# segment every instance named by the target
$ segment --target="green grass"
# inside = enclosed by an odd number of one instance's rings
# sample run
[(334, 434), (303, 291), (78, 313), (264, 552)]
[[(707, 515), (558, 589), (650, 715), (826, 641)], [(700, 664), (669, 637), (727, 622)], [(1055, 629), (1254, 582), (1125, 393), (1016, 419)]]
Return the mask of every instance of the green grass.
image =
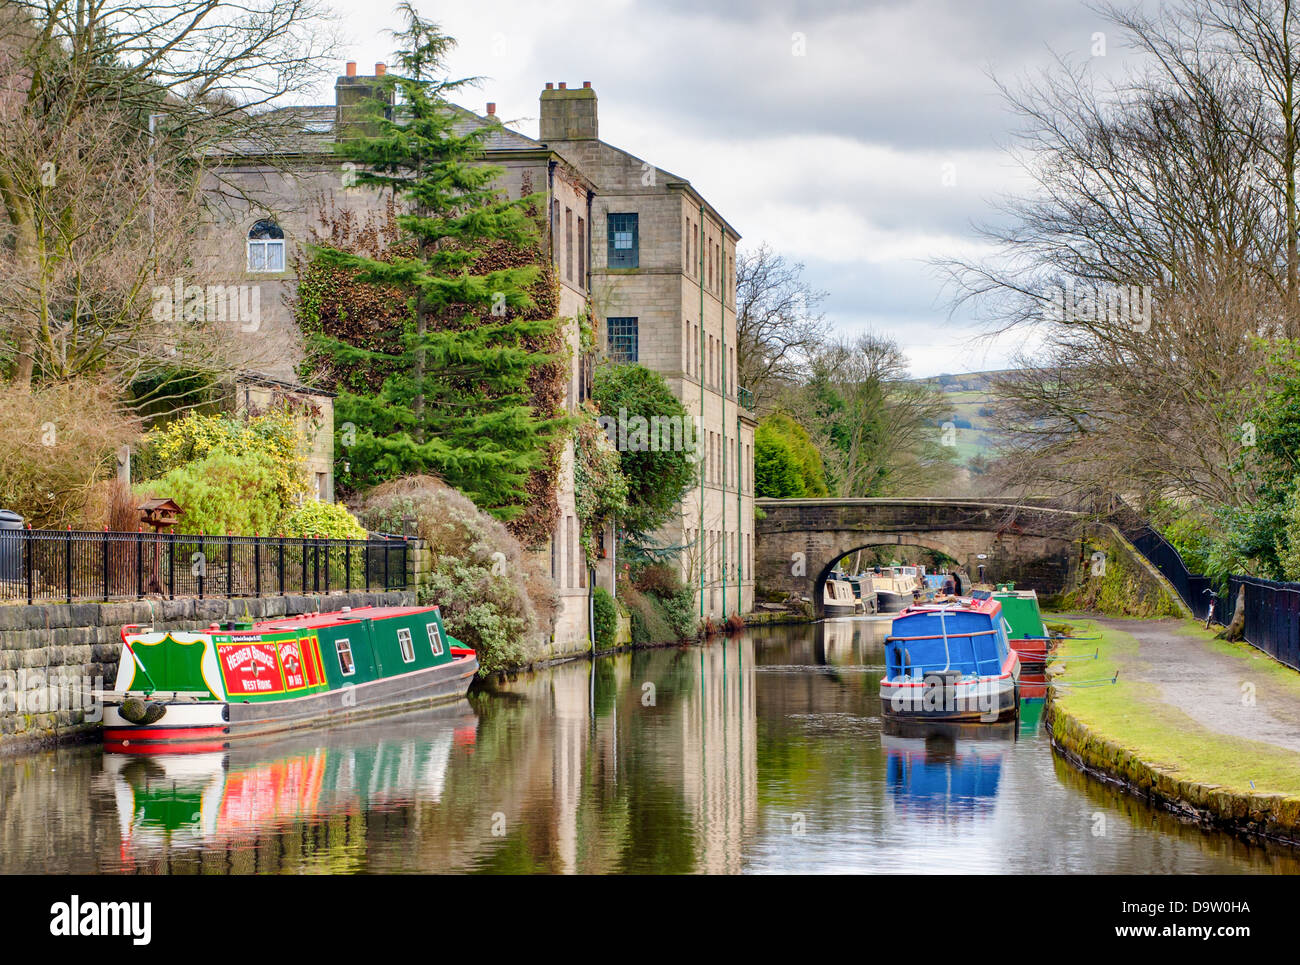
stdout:
[[(1300, 756), (1270, 744), (1228, 736), (1206, 728), (1181, 711), (1158, 700), (1149, 685), (1125, 678), (1124, 668), (1141, 662), (1140, 643), (1130, 633), (1101, 627), (1088, 620), (1056, 618), (1073, 626), (1083, 636), (1101, 636), (1101, 641), (1064, 641), (1060, 652), (1067, 657), (1101, 651), (1098, 661), (1070, 661), (1058, 678), (1063, 682), (1119, 676), (1118, 684), (1076, 689), (1062, 688), (1057, 691), (1059, 708), (1080, 722), (1096, 736), (1119, 745), (1149, 765), (1185, 781), (1224, 788), (1238, 793), (1300, 795)], [(1300, 697), (1300, 675), (1264, 657), (1273, 667), (1264, 666), (1237, 645), (1210, 641), (1212, 634), (1189, 621), (1178, 631), (1207, 638), (1209, 643), (1241, 660), (1243, 672), (1267, 676), (1268, 683)], [(1276, 677), (1278, 671), (1298, 679)]]

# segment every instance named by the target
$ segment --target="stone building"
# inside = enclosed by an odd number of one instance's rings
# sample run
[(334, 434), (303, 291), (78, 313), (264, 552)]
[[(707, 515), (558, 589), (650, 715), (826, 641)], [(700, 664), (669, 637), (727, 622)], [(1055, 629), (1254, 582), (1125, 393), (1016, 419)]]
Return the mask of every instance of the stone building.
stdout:
[(686, 180), (599, 139), (597, 97), (589, 82), (573, 89), (548, 83), (540, 95), (540, 143), (565, 158), (595, 185), (595, 196), (586, 224), (592, 246), (590, 266), (593, 307), (601, 326), (600, 341), (610, 359), (637, 362), (661, 373), (697, 421), (701, 479), (698, 489), (682, 502), (680, 519), (660, 534), (663, 546), (681, 546), (683, 578), (700, 589), (702, 612), (718, 618), (753, 607), (753, 449), (755, 420), (746, 391), (736, 383), (735, 247), (740, 235)]
[[(549, 241), (560, 284), (560, 311), (571, 352), (567, 406), (573, 412), (587, 397), (592, 359), (582, 357), (578, 319), (592, 306), (599, 323), (598, 345), (613, 359), (637, 361), (662, 373), (700, 425), (701, 484), (681, 505), (681, 518), (659, 535), (664, 546), (681, 547), (683, 577), (700, 588), (702, 612), (717, 617), (753, 606), (753, 420), (735, 380), (735, 243), (739, 236), (686, 181), (597, 140), (595, 95), (588, 84), (574, 92), (549, 86), (542, 99), (542, 137), (532, 139), (498, 124), (493, 103), (483, 116), (463, 110), (462, 124), (486, 127), (485, 161), (503, 168), (499, 187), (513, 198), (540, 192), (545, 196)], [(205, 281), (258, 286), (260, 311), (256, 324), (241, 326), (244, 354), (253, 359), (260, 378), (298, 384), (303, 342), (293, 318), (299, 263), (327, 212), (347, 211), (356, 223), (386, 221), (386, 197), (355, 184), (354, 168), (334, 154), (334, 145), (355, 103), (371, 93), (384, 65), (365, 77), (349, 62), (332, 105), (286, 108), (280, 114), (290, 131), (269, 144), (235, 143), (218, 160), (206, 186), (217, 215), (205, 226), (207, 261), (198, 267)], [(573, 445), (562, 454), (558, 499), (561, 518), (545, 553), (562, 600), (554, 652), (569, 652), (587, 645), (590, 585), (580, 543), (573, 484)], [(605, 533), (594, 582), (613, 591), (615, 565), (612, 533)], [(346, 451), (329, 454), (335, 468), (346, 464)], [(333, 493), (333, 476), (319, 486)]]

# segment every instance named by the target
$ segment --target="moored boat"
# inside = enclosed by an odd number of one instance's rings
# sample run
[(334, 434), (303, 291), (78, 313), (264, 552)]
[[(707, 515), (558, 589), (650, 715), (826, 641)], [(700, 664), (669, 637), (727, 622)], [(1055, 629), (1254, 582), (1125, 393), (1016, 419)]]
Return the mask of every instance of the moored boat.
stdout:
[(445, 633), (437, 607), (365, 607), (254, 622), (230, 621), (197, 632), (157, 631), (128, 625), (122, 629), (122, 652), (115, 689), (105, 695), (103, 732), (106, 750), (133, 753), (217, 750), (233, 739), (350, 720), (464, 696), (478, 668), (475, 652)]
[(846, 616), (851, 616), (858, 612), (858, 605), (851, 584), (837, 572), (835, 572), (825, 581), (823, 593), (823, 608), (825, 616), (829, 617)]
[(857, 601), (857, 612), (864, 614), (873, 614), (877, 612), (877, 603), (875, 594), (871, 587), (870, 577), (863, 574), (847, 578)]
[(1014, 719), (1017, 713), (1019, 658), (1009, 644), (999, 601), (984, 593), (971, 598), (909, 606), (894, 620), (890, 635), (886, 639), (886, 674), (880, 684), (881, 713), (888, 719), (975, 723), (994, 723)]
[(1040, 673), (1045, 667), (1054, 643), (1042, 617), (1035, 590), (1016, 590), (1013, 583), (998, 584), (993, 597), (1001, 603), (1003, 610), (1003, 617), (1008, 626), (1009, 645), (1016, 650), (1025, 669)]
[(878, 568), (871, 576), (872, 587), (878, 600), (878, 612), (885, 613), (901, 612), (904, 608), (917, 602), (923, 586), (916, 567), (891, 566)]

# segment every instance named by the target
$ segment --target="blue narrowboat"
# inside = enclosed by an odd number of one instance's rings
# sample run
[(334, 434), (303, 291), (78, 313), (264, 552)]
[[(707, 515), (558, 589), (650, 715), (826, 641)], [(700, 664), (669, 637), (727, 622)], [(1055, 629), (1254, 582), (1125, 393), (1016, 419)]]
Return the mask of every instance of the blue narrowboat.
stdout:
[(881, 712), (887, 719), (955, 723), (996, 723), (1016, 719), (1019, 700), (1019, 658), (1011, 646), (1000, 602), (984, 592), (954, 601), (907, 606), (894, 621), (886, 643), (886, 674), (880, 684)]

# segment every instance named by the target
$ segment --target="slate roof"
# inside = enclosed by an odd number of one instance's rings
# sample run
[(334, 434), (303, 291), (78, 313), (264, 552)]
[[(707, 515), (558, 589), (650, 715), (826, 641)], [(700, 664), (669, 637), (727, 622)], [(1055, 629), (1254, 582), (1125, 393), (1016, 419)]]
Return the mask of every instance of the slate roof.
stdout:
[[(213, 155), (231, 158), (264, 156), (269, 154), (290, 155), (333, 155), (336, 108), (333, 104), (278, 108), (267, 113), (267, 132), (264, 138), (235, 138), (212, 151)], [(459, 116), (453, 127), (457, 134), (463, 134), (476, 128), (491, 127), (483, 143), (486, 151), (541, 150), (546, 147), (538, 141), (498, 124), (490, 124), (487, 118), (453, 104)]]

